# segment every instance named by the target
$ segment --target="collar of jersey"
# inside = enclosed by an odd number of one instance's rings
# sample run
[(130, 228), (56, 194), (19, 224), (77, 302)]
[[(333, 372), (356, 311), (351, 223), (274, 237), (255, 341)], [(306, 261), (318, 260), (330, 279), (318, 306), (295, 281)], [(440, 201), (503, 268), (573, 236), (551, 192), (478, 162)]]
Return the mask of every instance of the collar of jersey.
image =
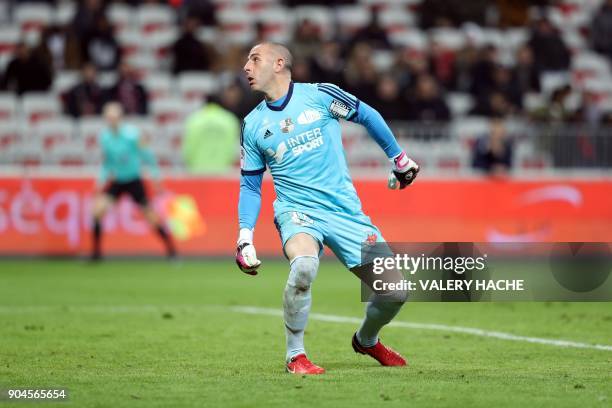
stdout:
[(286, 106), (289, 102), (292, 96), (294, 84), (292, 80), (289, 85), (289, 88), (287, 93), (284, 97), (284, 99), (280, 105), (276, 106), (266, 101), (266, 104), (269, 109), (276, 111), (282, 111)]

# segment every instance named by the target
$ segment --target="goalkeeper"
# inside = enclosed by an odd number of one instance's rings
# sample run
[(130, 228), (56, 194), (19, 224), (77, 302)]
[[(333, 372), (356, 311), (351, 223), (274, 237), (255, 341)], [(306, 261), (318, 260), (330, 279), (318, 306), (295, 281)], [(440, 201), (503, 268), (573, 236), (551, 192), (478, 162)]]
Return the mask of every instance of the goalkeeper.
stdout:
[[(253, 239), (253, 232), (261, 205), (261, 183), (266, 166), (270, 169), (277, 197), (274, 203), (275, 223), (281, 237), (284, 253), (289, 260), (290, 270), (283, 297), (284, 317), (286, 332), (286, 369), (293, 374), (322, 374), (324, 369), (314, 364), (307, 358), (304, 345), (304, 333), (311, 305), (311, 285), (316, 276), (323, 245), (327, 245), (346, 267), (358, 275), (361, 266), (361, 249), (363, 243), (385, 242), (379, 230), (362, 211), (360, 202), (350, 177), (342, 145), (340, 119), (349, 120), (363, 125), (389, 158), (393, 174), (389, 180), (389, 187), (402, 189), (411, 184), (420, 169), (402, 150), (378, 111), (332, 84), (295, 83), (291, 81), (292, 56), (286, 47), (275, 43), (261, 43), (251, 49), (244, 70), (252, 91), (262, 92), (266, 98), (243, 120), (241, 140), (241, 178), (238, 208), (240, 226), (236, 259), (239, 268), (245, 273), (256, 275), (261, 262), (257, 259)], [(401, 296), (390, 299), (376, 298), (367, 304), (365, 318), (351, 340), (354, 351), (371, 356), (384, 366), (402, 366), (406, 364), (403, 357), (380, 342), (377, 334), (399, 311), (406, 297)]]

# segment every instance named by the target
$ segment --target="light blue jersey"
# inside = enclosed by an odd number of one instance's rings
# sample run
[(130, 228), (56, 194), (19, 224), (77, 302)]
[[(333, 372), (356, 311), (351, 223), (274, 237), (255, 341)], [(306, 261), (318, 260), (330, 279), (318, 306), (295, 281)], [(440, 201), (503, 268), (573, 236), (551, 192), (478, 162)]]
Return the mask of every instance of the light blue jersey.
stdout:
[(368, 244), (384, 241), (379, 231), (361, 211), (361, 204), (351, 179), (343, 149), (339, 119), (349, 120), (362, 124), (390, 158), (398, 156), (401, 150), (392, 133), (378, 112), (348, 93), (331, 84), (291, 83), (285, 97), (275, 103), (263, 101), (244, 119), (241, 138), (241, 190), (239, 206), (240, 227), (254, 229), (261, 203), (261, 175), (268, 167), (273, 178), (277, 198), (274, 203), (275, 221), (281, 235), (283, 246), (290, 237), (300, 232), (309, 233), (322, 245), (327, 244), (346, 266), (351, 268), (361, 263), (360, 248), (364, 242)]
[(153, 177), (159, 178), (159, 170), (155, 158), (150, 151), (141, 145), (140, 133), (137, 127), (129, 125), (120, 125), (115, 132), (110, 128), (105, 128), (99, 135), (98, 142), (103, 154), (103, 161), (101, 171), (99, 177), (99, 182), (104, 183), (107, 179), (111, 179), (116, 182), (121, 183), (126, 183), (141, 178), (143, 164), (149, 165)]
[(244, 174), (253, 174), (264, 171), (267, 165), (273, 178), (277, 197), (274, 206), (276, 215), (291, 210), (320, 210), (358, 214), (361, 210), (361, 204), (351, 180), (342, 144), (340, 118), (349, 119), (356, 115), (359, 102), (355, 97), (330, 84), (291, 83), (288, 93), (283, 104), (278, 107), (269, 105), (263, 100), (244, 120), (242, 136), (241, 165)]

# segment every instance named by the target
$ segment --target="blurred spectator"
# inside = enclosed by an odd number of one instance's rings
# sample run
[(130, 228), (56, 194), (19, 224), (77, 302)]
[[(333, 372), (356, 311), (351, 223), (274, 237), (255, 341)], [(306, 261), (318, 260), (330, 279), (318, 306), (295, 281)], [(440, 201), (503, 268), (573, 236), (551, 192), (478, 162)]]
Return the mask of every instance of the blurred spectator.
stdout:
[(118, 101), (123, 107), (126, 115), (146, 115), (148, 112), (148, 96), (146, 91), (142, 84), (138, 81), (135, 71), (130, 66), (125, 63), (121, 63), (119, 67), (119, 77), (117, 83), (108, 90), (107, 100)]
[(487, 45), (479, 51), (476, 61), (471, 70), (471, 81), (470, 92), (476, 97), (484, 98), (493, 87), (494, 81), (494, 72), (497, 65), (497, 51), (495, 47), (491, 45)]
[(72, 21), (72, 29), (80, 40), (86, 36), (101, 16), (105, 16), (105, 3), (101, 0), (84, 0), (79, 2), (79, 4)]
[(315, 54), (311, 61), (311, 70), (313, 77), (317, 79), (317, 82), (326, 83), (333, 83), (342, 87), (344, 82), (343, 73), (344, 62), (341, 55), (341, 48), (339, 43), (335, 41), (327, 41), (321, 44), (319, 52)]
[(454, 87), (455, 75), (455, 52), (442, 46), (438, 42), (434, 42), (431, 47), (430, 60), (431, 71), (439, 83), (446, 89), (450, 89)]
[(196, 35), (200, 23), (198, 19), (193, 17), (187, 17), (183, 24), (183, 31), (181, 36), (174, 44), (172, 50), (174, 61), (173, 72), (176, 74), (186, 71), (205, 71), (210, 70), (214, 59), (214, 56), (211, 49), (197, 38)]
[(512, 71), (512, 77), (513, 87), (517, 89), (522, 94), (530, 92), (540, 92), (540, 81), (539, 74), (534, 62), (533, 51), (527, 46), (521, 46), (517, 52), (516, 59), (516, 65)]
[(506, 67), (499, 65), (495, 67), (493, 74), (493, 85), (491, 91), (494, 92), (496, 91), (504, 95), (505, 99), (512, 105), (512, 109), (516, 111), (522, 109), (522, 101), (523, 95), (520, 88), (512, 81), (511, 71)]
[(500, 28), (515, 27), (519, 27), (527, 25), (529, 17), (529, 7), (537, 4), (538, 3), (545, 3), (547, 0), (496, 0), (497, 10), (499, 15), (498, 24)]
[(321, 38), (321, 34), (319, 26), (314, 23), (310, 20), (306, 18), (297, 24), (292, 39), (291, 48), (294, 58), (301, 58), (308, 59), (313, 57), (318, 53), (322, 41)]
[(571, 86), (567, 85), (553, 91), (550, 98), (550, 101), (541, 108), (534, 111), (532, 114), (533, 119), (537, 121), (548, 122), (564, 122), (570, 119), (572, 115), (572, 113), (568, 106), (567, 100), (572, 91)]
[(220, 98), (211, 97), (205, 106), (188, 116), (185, 127), (185, 134), (182, 149), (184, 161), (190, 172), (197, 173), (220, 173), (228, 171), (236, 161), (237, 155), (236, 147), (239, 139), (240, 127), (238, 118), (223, 106), (224, 102), (235, 103), (233, 91), (231, 89), (229, 93), (223, 92)]
[(78, 69), (81, 65), (81, 53), (79, 39), (64, 26), (52, 25), (45, 28), (42, 32), (40, 42), (34, 51), (44, 62), (47, 66), (51, 67), (54, 72), (62, 70), (69, 70)]
[(371, 56), (373, 51), (368, 44), (360, 43), (354, 47), (347, 63), (345, 74), (345, 79), (347, 87), (357, 98), (367, 101), (371, 100), (375, 98), (378, 79), (378, 74), (373, 64)]
[(399, 50), (396, 55), (396, 59), (388, 74), (396, 78), (397, 78), (399, 85), (403, 92), (407, 90), (413, 92), (416, 86), (417, 79), (421, 76), (429, 73), (429, 61), (424, 53), (418, 52), (413, 52), (406, 50)]
[(83, 54), (86, 61), (91, 62), (95, 65), (97, 69), (103, 71), (116, 69), (120, 61), (121, 54), (119, 45), (114, 36), (112, 27), (107, 17), (101, 14), (94, 22), (94, 26), (88, 33), (83, 40)]
[(409, 120), (424, 121), (445, 121), (450, 119), (450, 111), (444, 99), (440, 94), (439, 87), (434, 78), (429, 75), (423, 75), (418, 78), (416, 86), (414, 97), (409, 99), (407, 116)]
[(513, 113), (513, 108), (511, 104), (503, 93), (498, 91), (493, 91), (477, 99), (476, 106), (470, 111), (470, 115), (484, 116), (488, 117), (497, 118), (505, 117)]
[(484, 26), (487, 9), (491, 0), (472, 0), (468, 1), (462, 0), (424, 0), (421, 4), (419, 9), (420, 17), (420, 24), (421, 28), (428, 29), (434, 27), (441, 27), (458, 26), (465, 22), (473, 22)]
[(553, 71), (563, 71), (568, 69), (570, 64), (570, 53), (560, 34), (548, 19), (542, 18), (536, 22), (528, 44), (533, 51), (536, 66), (540, 72)]
[(594, 17), (591, 26), (591, 39), (594, 49), (598, 52), (605, 55), (612, 63), (612, 0), (606, 0), (599, 10), (594, 13)]
[(216, 23), (215, 11), (213, 2), (209, 0), (181, 0), (181, 13), (185, 18), (190, 17), (197, 18), (201, 25), (210, 26), (214, 26)]
[(104, 94), (102, 89), (97, 82), (97, 72), (95, 67), (92, 63), (88, 63), (83, 66), (81, 73), (82, 77), (80, 82), (67, 92), (65, 98), (65, 109), (68, 114), (76, 118), (83, 116), (100, 114), (104, 100)]
[[(312, 78), (310, 65), (306, 60), (302, 59), (295, 59), (292, 66), (291, 73), (292, 79), (296, 82), (313, 82)], [(319, 81), (318, 77), (316, 81)]]
[(391, 45), (385, 29), (380, 24), (377, 9), (373, 8), (370, 21), (367, 26), (364, 27), (355, 32), (349, 42), (350, 45), (353, 46), (359, 43), (366, 43), (375, 49), (390, 49)]
[(605, 113), (599, 103), (599, 97), (596, 92), (589, 90), (585, 90), (582, 94), (581, 104), (575, 114), (573, 120), (579, 122), (583, 122), (592, 125), (598, 125), (603, 119)]
[(497, 176), (505, 175), (510, 171), (512, 164), (512, 156), (513, 150), (511, 142), (507, 137), (504, 123), (500, 120), (494, 120), (490, 122), (488, 135), (478, 139), (474, 145), (473, 160), (472, 164), (475, 169), (482, 170), (490, 175)]
[(390, 76), (384, 76), (379, 80), (376, 90), (376, 97), (369, 102), (382, 115), (385, 120), (406, 120), (408, 116), (407, 113), (406, 103), (401, 99), (400, 88), (396, 80)]
[(16, 92), (19, 96), (25, 92), (36, 91), (48, 91), (52, 83), (52, 73), (49, 66), (44, 63), (38, 56), (34, 54), (27, 44), (23, 43), (19, 43), (15, 49), (15, 57), (9, 62), (0, 82), (0, 89)]

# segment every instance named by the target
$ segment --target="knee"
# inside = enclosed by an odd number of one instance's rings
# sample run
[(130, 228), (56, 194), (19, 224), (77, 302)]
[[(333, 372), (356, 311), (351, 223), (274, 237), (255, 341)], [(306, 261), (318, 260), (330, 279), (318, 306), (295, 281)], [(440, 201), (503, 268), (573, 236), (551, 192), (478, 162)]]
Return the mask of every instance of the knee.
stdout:
[(291, 269), (288, 280), (287, 286), (297, 291), (304, 292), (308, 291), (317, 274), (319, 262), (318, 257), (308, 256), (302, 256), (294, 259), (291, 264)]

